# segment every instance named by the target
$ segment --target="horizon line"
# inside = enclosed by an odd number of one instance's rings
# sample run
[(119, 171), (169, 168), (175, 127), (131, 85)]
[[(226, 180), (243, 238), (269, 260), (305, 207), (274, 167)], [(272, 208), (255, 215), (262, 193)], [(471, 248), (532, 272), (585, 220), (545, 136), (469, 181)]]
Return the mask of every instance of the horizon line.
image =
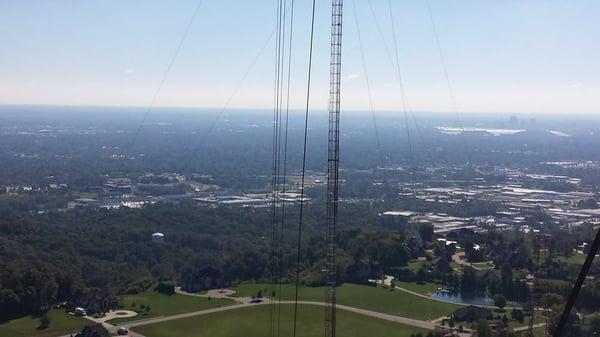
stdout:
[[(11, 107), (23, 108), (27, 107), (36, 108), (61, 108), (74, 109), (78, 108), (89, 109), (99, 109), (103, 108), (118, 109), (148, 109), (148, 106), (138, 105), (113, 105), (109, 104), (103, 105), (56, 104), (34, 103), (0, 103), (0, 108)], [(600, 117), (600, 113), (595, 112), (591, 113), (587, 112), (522, 112), (490, 111), (486, 112), (480, 111), (460, 111), (459, 115), (501, 115), (512, 116), (510, 115), (538, 116), (559, 117), (564, 114), (570, 117)], [(153, 106), (150, 111), (167, 109), (178, 110), (210, 110), (241, 111), (272, 112), (273, 107), (232, 107), (226, 108), (214, 106)], [(411, 114), (450, 115), (456, 115), (455, 111), (433, 111), (419, 110), (417, 111), (410, 111)], [(403, 113), (403, 109), (379, 109), (372, 112), (377, 113), (381, 113), (385, 114), (394, 113)], [(370, 109), (361, 109), (341, 108), (347, 113), (371, 113)], [(304, 113), (304, 108), (290, 108), (289, 112), (300, 113)], [(318, 109), (313, 107), (312, 111), (326, 112), (327, 108)]]

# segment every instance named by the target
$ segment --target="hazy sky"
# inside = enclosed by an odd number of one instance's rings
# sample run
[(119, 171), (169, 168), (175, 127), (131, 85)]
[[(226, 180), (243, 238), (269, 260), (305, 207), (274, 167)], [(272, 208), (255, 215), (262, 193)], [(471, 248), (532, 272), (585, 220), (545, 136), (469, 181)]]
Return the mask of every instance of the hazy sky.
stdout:
[[(136, 1), (132, 0), (66, 1), (1, 0), (0, 5), (0, 104), (148, 105), (199, 1)], [(556, 0), (534, 1), (430, 0), (449, 75), (459, 110), (473, 112), (581, 113), (600, 113), (600, 1)], [(274, 29), (276, 0), (204, 0), (187, 38), (157, 99), (156, 106), (222, 107)], [(409, 105), (415, 111), (452, 111), (452, 107), (425, 0), (392, 0), (398, 36), (399, 54)], [(399, 87), (367, 0), (355, 0), (376, 111), (400, 109)], [(353, 10), (353, 1), (345, 0), (343, 108), (364, 109), (369, 107)], [(231, 107), (259, 108), (272, 106), (274, 45), (272, 40), (232, 101)], [(313, 99), (314, 108), (326, 108), (328, 88), (329, 18), (329, 1), (319, 0), (317, 6)], [(301, 107), (304, 99), (311, 0), (297, 0), (293, 67), (292, 106)], [(387, 0), (370, 0), (383, 31), (385, 42), (391, 48), (392, 40)]]

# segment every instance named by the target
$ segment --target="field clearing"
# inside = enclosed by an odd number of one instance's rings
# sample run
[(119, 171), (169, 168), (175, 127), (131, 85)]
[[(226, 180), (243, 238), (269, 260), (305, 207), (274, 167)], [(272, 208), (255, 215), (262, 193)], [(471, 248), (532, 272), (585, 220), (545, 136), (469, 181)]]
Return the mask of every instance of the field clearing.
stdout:
[[(170, 296), (152, 291), (147, 291), (143, 293), (135, 295), (129, 295), (122, 298), (121, 302), (123, 309), (132, 310), (138, 312), (138, 316), (126, 318), (119, 318), (108, 321), (112, 324), (117, 324), (160, 316), (167, 316), (189, 312), (202, 310), (234, 304), (233, 301), (225, 299), (212, 299), (175, 294)], [(150, 306), (150, 311), (142, 310), (141, 308), (142, 304), (145, 307)]]
[(420, 284), (421, 283), (407, 282), (399, 281), (395, 280), (394, 283), (397, 287), (403, 288), (420, 294), (426, 295), (430, 295), (438, 291), (438, 288), (442, 288), (447, 289), (447, 286), (427, 282)]
[(13, 337), (26, 337), (35, 336), (52, 337), (75, 332), (81, 330), (84, 326), (93, 324), (92, 322), (86, 319), (70, 315), (63, 310), (57, 309), (53, 309), (48, 312), (50, 320), (50, 325), (47, 329), (41, 330), (36, 329), (40, 326), (39, 317), (32, 317), (30, 316), (17, 319), (4, 323), (0, 324), (0, 336)]
[[(350, 284), (343, 284), (337, 288), (337, 303), (358, 308), (405, 317), (424, 320), (428, 320), (451, 314), (455, 310), (462, 307), (458, 305), (429, 300), (397, 290), (392, 291), (388, 289), (378, 288), (369, 286)], [(270, 293), (270, 284), (243, 284), (237, 287), (240, 296), (255, 296), (260, 289), (265, 296)], [(323, 287), (301, 287), (299, 293), (300, 300), (319, 301), (324, 301), (324, 293), (325, 291)], [(282, 285), (281, 298), (284, 300), (293, 300), (294, 296), (294, 287), (290, 285)]]
[(403, 269), (407, 269), (412, 271), (416, 273), (421, 267), (425, 266), (427, 262), (424, 260), (415, 260), (417, 261), (412, 261)]
[(485, 261), (487, 262), (476, 262), (471, 264), (473, 267), (481, 270), (490, 269), (494, 269), (495, 267), (493, 263), (489, 261)]
[(462, 272), (464, 265), (462, 265), (453, 261), (450, 263), (450, 267), (454, 270), (458, 272)]
[[(193, 337), (263, 337), (269, 335), (269, 318), (270, 306), (263, 305), (207, 315), (188, 318), (138, 327), (132, 329), (148, 337), (174, 337), (178, 336)], [(386, 337), (390, 336), (399, 337), (409, 337), (412, 333), (425, 332), (425, 330), (388, 321), (339, 310), (337, 314), (338, 324), (338, 335), (348, 337)], [(299, 305), (297, 337), (310, 337), (322, 335), (324, 314), (323, 308), (309, 305)], [(293, 318), (293, 305), (281, 305), (281, 335), (288, 336), (292, 334)]]
[(570, 281), (554, 279), (543, 279), (543, 282), (545, 282), (552, 286), (558, 287), (562, 287), (560, 286), (571, 288), (573, 285), (575, 281)]
[(583, 265), (587, 256), (587, 255), (576, 252), (572, 252), (571, 256), (567, 257), (563, 255), (559, 255), (555, 257), (556, 260), (560, 262), (564, 262), (571, 265)]

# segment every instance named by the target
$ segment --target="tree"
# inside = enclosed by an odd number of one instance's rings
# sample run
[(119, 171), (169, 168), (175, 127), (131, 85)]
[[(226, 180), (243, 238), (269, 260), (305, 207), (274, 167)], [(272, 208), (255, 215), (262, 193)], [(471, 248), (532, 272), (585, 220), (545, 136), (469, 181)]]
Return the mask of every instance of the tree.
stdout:
[(460, 280), (460, 284), (461, 292), (469, 294), (473, 294), (482, 291), (483, 285), (476, 272), (472, 267), (465, 267), (461, 276)]
[(50, 325), (50, 318), (46, 312), (40, 317), (39, 322), (40, 320), (40, 326), (39, 324), (38, 330), (42, 330), (47, 329)]
[(513, 308), (511, 311), (510, 316), (511, 314), (511, 318), (521, 323), (525, 322), (524, 321), (524, 314), (522, 310), (520, 309)]
[(587, 198), (589, 199), (580, 200), (578, 203), (578, 207), (581, 208), (594, 208), (592, 209), (598, 208), (598, 202), (593, 198)]
[(8, 317), (12, 312), (10, 311), (15, 309), (13, 308), (17, 308), (21, 305), (21, 300), (17, 294), (11, 289), (0, 289), (0, 317)]
[(484, 319), (481, 319), (477, 321), (476, 325), (476, 329), (475, 329), (477, 337), (492, 337), (493, 335), (492, 329), (490, 327), (488, 321)]
[(427, 281), (428, 276), (428, 272), (426, 268), (423, 266), (417, 271), (416, 278), (418, 282), (423, 282)]
[(149, 312), (151, 311), (151, 309), (150, 305), (147, 305), (146, 307), (146, 311)]
[(591, 336), (599, 336), (600, 334), (600, 317), (599, 317), (596, 315), (591, 318), (588, 324), (588, 335)]
[(167, 295), (171, 295), (175, 294), (175, 283), (173, 282), (159, 282), (155, 289), (158, 293), (166, 294)]
[(542, 302), (544, 306), (548, 308), (554, 306), (561, 306), (564, 302), (564, 298), (560, 294), (554, 293), (547, 293), (542, 296)]
[(493, 296), (494, 305), (496, 306), (501, 309), (502, 309), (506, 306), (507, 302), (507, 301), (504, 295), (502, 294), (497, 294)]
[(421, 239), (425, 242), (429, 242), (433, 241), (434, 233), (434, 229), (432, 225), (430, 224), (424, 224), (419, 227), (419, 233), (421, 237)]
[(96, 324), (96, 325), (84, 327), (75, 337), (110, 337), (110, 334), (106, 328), (105, 328), (100, 324)]

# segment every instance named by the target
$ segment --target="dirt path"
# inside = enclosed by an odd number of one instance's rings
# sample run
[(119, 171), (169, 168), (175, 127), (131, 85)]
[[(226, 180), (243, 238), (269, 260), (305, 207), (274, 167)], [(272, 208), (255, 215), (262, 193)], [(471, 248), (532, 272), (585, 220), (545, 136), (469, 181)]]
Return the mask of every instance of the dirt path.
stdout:
[(456, 252), (452, 257), (452, 261), (460, 265), (465, 266), (471, 267), (476, 270), (486, 270), (495, 269), (492, 267), (488, 267), (484, 268), (478, 267), (472, 263), (468, 262), (465, 257), (466, 256), (465, 252)]

